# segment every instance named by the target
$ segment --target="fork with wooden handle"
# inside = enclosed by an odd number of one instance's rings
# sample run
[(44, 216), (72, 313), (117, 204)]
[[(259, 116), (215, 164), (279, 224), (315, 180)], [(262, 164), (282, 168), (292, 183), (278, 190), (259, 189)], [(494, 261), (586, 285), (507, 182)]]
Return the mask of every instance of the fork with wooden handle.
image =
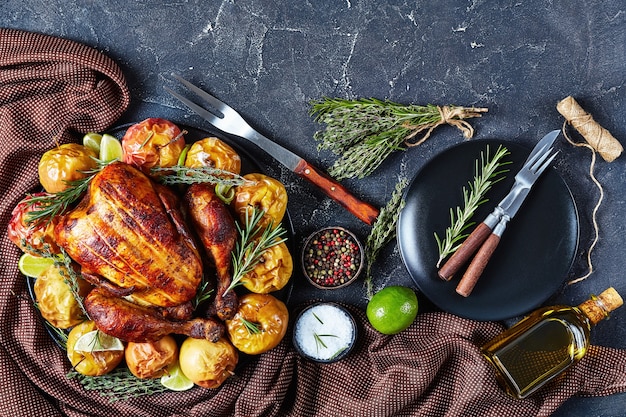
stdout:
[(178, 75), (172, 74), (174, 78), (184, 85), (188, 90), (195, 94), (209, 105), (210, 109), (205, 108), (168, 88), (164, 89), (215, 127), (224, 132), (248, 140), (266, 152), (279, 162), (299, 176), (315, 185), (331, 198), (368, 225), (372, 225), (379, 213), (378, 209), (367, 203), (360, 200), (335, 180), (302, 158), (285, 148), (262, 135), (248, 124), (237, 111), (218, 99)]
[(553, 160), (559, 152), (553, 152), (552, 145), (560, 132), (556, 129), (543, 137), (534, 148), (520, 170), (516, 175), (514, 184), (511, 190), (485, 220), (479, 224), (458, 249), (442, 267), (438, 272), (441, 279), (448, 280), (466, 263), (472, 255), (476, 254), (458, 285), (455, 291), (466, 298), (471, 292), (499, 243), (507, 224), (515, 215), (528, 195), (533, 185)]

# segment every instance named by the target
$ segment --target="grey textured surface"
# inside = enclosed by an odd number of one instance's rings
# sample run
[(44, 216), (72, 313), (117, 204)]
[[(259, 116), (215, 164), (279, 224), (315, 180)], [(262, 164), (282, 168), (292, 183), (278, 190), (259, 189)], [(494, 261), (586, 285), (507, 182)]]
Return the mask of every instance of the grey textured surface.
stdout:
[[(531, 145), (546, 132), (561, 127), (563, 120), (555, 108), (557, 101), (571, 94), (620, 140), (626, 141), (626, 5), (622, 0), (486, 1), (380, 1), (368, 0), (276, 2), (272, 0), (220, 1), (75, 1), (5, 0), (0, 3), (0, 25), (66, 37), (93, 46), (115, 59), (127, 75), (134, 102), (120, 124), (149, 117), (162, 117), (198, 127), (209, 128), (164, 92), (171, 72), (179, 73), (237, 108), (258, 130), (326, 170), (335, 158), (330, 154), (317, 151), (312, 135), (319, 128), (309, 115), (309, 101), (325, 96), (350, 98), (373, 97), (407, 103), (473, 105), (490, 109), (483, 118), (470, 121), (476, 129), (475, 139), (500, 138)], [(626, 223), (625, 167), (623, 157), (610, 164), (599, 159), (595, 171), (605, 190), (605, 199), (598, 213), (600, 239), (593, 254), (595, 273), (583, 283), (565, 287), (548, 302), (575, 304), (611, 285), (626, 295), (624, 244)], [(463, 140), (459, 130), (443, 126), (421, 147), (396, 153), (369, 179), (344, 181), (345, 185), (365, 200), (379, 206), (386, 202), (399, 176), (412, 178), (431, 157)], [(364, 238), (370, 230), (306, 183), (258, 153), (271, 173), (286, 184), (290, 197), (289, 207), (298, 241), (320, 226), (335, 224), (348, 227)], [(580, 249), (570, 279), (586, 271), (585, 254), (593, 238), (591, 212), (599, 194), (588, 176), (590, 153), (561, 141), (562, 155), (555, 167), (571, 188), (578, 206), (581, 226)], [(569, 416), (623, 416), (626, 412), (626, 394), (606, 398), (570, 400), (556, 415)], [(391, 283), (413, 285), (393, 244), (384, 253), (374, 275), (377, 289)], [(626, 349), (626, 308), (594, 329), (592, 343)], [(297, 282), (293, 302), (314, 298), (347, 299), (356, 304), (365, 305), (363, 290), (357, 284), (329, 295)]]

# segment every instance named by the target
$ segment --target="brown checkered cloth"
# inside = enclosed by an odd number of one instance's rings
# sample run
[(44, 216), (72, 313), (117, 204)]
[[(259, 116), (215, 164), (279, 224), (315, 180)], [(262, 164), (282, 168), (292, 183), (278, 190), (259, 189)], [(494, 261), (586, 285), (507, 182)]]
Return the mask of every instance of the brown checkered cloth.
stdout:
[[(500, 324), (467, 320), (443, 313), (422, 313), (409, 329), (395, 336), (381, 336), (369, 327), (362, 311), (352, 308), (360, 327), (358, 345), (347, 358), (335, 364), (319, 365), (300, 359), (291, 345), (289, 336), (275, 349), (250, 361), (219, 389), (211, 390), (197, 387), (185, 392), (171, 392), (112, 402), (98, 393), (85, 391), (79, 383), (66, 377), (70, 367), (65, 355), (51, 340), (28, 294), (25, 279), (16, 268), (20, 252), (2, 231), (2, 253), (0, 288), (0, 415), (7, 416), (269, 416), (522, 416), (548, 415), (567, 399), (576, 394), (597, 396), (626, 391), (626, 351), (593, 346), (585, 358), (569, 373), (530, 399), (520, 401), (509, 398), (497, 385), (493, 374), (477, 347), (503, 330)], [(0, 28), (0, 173), (2, 230), (6, 230), (12, 208), (28, 193), (37, 190), (37, 164), (41, 154), (56, 144), (76, 139), (71, 133), (104, 130), (114, 122), (129, 105), (129, 95), (123, 75), (115, 63), (94, 49), (64, 39)]]

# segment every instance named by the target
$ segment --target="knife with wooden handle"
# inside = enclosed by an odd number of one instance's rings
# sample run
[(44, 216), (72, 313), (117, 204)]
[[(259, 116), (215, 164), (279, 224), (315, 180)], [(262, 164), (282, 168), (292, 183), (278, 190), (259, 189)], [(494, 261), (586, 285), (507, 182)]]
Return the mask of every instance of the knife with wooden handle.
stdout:
[[(528, 195), (534, 183), (557, 154), (549, 155), (552, 145), (561, 131), (555, 130), (544, 136), (533, 149), (521, 168), (515, 177), (515, 181), (510, 191), (487, 217), (466, 239), (457, 250), (439, 270), (438, 274), (441, 279), (449, 281), (456, 272), (478, 251), (476, 262), (471, 267), (469, 275), (466, 273), (465, 281), (461, 287), (461, 292), (469, 294), (498, 243), (508, 221), (515, 216), (524, 201)], [(485, 249), (480, 245), (486, 245)], [(473, 284), (467, 285), (473, 280)]]

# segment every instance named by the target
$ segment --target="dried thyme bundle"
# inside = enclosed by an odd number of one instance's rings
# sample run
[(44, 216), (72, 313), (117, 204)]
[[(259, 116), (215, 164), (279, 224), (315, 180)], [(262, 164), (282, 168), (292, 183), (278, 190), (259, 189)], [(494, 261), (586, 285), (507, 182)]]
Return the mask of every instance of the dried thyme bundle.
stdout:
[(449, 124), (461, 130), (466, 138), (471, 138), (474, 132), (473, 128), (465, 119), (481, 116), (488, 109), (470, 107), (423, 105), (403, 105), (388, 101), (383, 101), (371, 98), (353, 100), (326, 98), (312, 102), (311, 114), (318, 123), (326, 124), (326, 129), (315, 133), (314, 137), (319, 143), (319, 149), (327, 149), (341, 156), (327, 172), (338, 180), (349, 178), (363, 178), (371, 174), (392, 152), (421, 144), (427, 139), (435, 128), (443, 124)]

